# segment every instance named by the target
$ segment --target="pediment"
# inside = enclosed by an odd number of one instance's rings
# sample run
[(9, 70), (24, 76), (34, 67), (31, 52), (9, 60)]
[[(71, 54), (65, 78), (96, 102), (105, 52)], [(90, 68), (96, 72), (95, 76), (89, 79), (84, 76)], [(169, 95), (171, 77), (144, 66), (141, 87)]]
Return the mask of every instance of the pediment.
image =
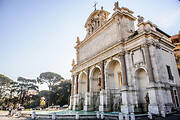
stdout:
[(86, 29), (89, 23), (91, 23), (92, 19), (96, 19), (97, 17), (97, 19), (101, 17), (105, 18), (103, 19), (108, 19), (108, 17), (110, 13), (102, 9), (103, 10), (94, 10), (90, 15), (86, 21), (85, 26)]

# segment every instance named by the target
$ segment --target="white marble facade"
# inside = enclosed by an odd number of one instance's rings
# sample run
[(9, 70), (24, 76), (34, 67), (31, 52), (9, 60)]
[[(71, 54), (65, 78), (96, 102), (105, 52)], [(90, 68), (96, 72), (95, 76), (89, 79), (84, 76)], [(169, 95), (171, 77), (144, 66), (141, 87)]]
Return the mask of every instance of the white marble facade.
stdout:
[(108, 18), (109, 13), (101, 8), (101, 10), (94, 10), (89, 17), (85, 25), (87, 32), (85, 39), (81, 41), (77, 38), (76, 46), (77, 56), (77, 63), (73, 64), (72, 73), (72, 87), (70, 104), (69, 108), (75, 110), (80, 110), (91, 111), (95, 110), (104, 111), (119, 111), (123, 113), (140, 112), (150, 112), (154, 114), (159, 114), (162, 112), (170, 112), (173, 106), (173, 104), (170, 89), (172, 87), (180, 87), (180, 82), (173, 52), (174, 45), (168, 40), (168, 35), (163, 32), (155, 25), (149, 21), (145, 22), (142, 16), (138, 16), (138, 29), (135, 30), (134, 22), (136, 21), (136, 17), (133, 16), (133, 12), (127, 8), (123, 7), (119, 8), (118, 2), (115, 2), (114, 12), (110, 18)]

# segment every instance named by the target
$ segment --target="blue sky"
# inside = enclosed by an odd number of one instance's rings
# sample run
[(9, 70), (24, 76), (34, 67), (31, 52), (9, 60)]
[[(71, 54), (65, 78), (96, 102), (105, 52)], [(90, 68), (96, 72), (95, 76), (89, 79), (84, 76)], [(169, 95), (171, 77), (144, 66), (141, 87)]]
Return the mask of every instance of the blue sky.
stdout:
[[(75, 50), (74, 48), (77, 35), (82, 40), (85, 35), (85, 30), (84, 25), (90, 13), (94, 10), (93, 5), (95, 0), (4, 0), (0, 0), (0, 73), (6, 75), (11, 78), (15, 80), (20, 76), (28, 78), (36, 78), (39, 74), (43, 72), (50, 71), (55, 72), (60, 74), (66, 78), (70, 78), (71, 76), (70, 70), (71, 68), (72, 59), (75, 58)], [(171, 35), (178, 33), (180, 29), (180, 2), (177, 0), (119, 0), (119, 5), (122, 6), (127, 7), (131, 10), (133, 10), (135, 16), (140, 15), (144, 16), (145, 20), (149, 20), (151, 21), (164, 31)], [(112, 13), (115, 0), (97, 0), (98, 3), (97, 8), (104, 7), (104, 9)]]

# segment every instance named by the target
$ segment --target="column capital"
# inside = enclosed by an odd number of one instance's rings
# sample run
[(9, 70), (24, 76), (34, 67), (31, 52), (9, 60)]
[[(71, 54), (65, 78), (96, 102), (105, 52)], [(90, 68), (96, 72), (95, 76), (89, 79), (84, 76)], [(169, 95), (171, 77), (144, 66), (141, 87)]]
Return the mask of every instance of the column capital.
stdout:
[(123, 50), (119, 52), (118, 56), (121, 57), (119, 56), (123, 56), (127, 53), (125, 52), (127, 51)]
[(150, 46), (152, 44), (150, 42), (146, 42), (141, 45), (142, 48), (146, 48)]
[(159, 42), (155, 40), (148, 40), (142, 44), (141, 47), (143, 48), (144, 47), (148, 47), (152, 45), (155, 46), (155, 47), (160, 49), (161, 47)]

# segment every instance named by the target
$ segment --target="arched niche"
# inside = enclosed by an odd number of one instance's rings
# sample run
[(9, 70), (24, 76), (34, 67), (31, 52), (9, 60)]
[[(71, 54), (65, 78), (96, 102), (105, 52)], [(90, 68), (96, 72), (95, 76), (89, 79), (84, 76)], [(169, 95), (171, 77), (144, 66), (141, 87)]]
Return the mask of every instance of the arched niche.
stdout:
[(82, 72), (80, 75), (79, 81), (79, 85), (78, 89), (79, 93), (80, 94), (84, 95), (87, 91), (87, 76), (85, 72)]
[(91, 77), (89, 78), (91, 78), (90, 83), (90, 91), (93, 92), (100, 92), (101, 88), (101, 73), (100, 68), (96, 67), (94, 68), (93, 69), (91, 73)]
[(144, 68), (140, 68), (136, 70), (135, 75), (136, 81), (137, 93), (139, 108), (140, 108), (142, 112), (147, 112), (148, 108), (149, 101), (149, 97), (147, 88), (149, 83), (149, 80), (148, 75), (145, 69)]
[(120, 88), (122, 85), (122, 74), (120, 64), (121, 63), (117, 60), (113, 60), (108, 63), (107, 64), (105, 70), (106, 68), (106, 75), (105, 73), (106, 79), (106, 89), (120, 89)]

